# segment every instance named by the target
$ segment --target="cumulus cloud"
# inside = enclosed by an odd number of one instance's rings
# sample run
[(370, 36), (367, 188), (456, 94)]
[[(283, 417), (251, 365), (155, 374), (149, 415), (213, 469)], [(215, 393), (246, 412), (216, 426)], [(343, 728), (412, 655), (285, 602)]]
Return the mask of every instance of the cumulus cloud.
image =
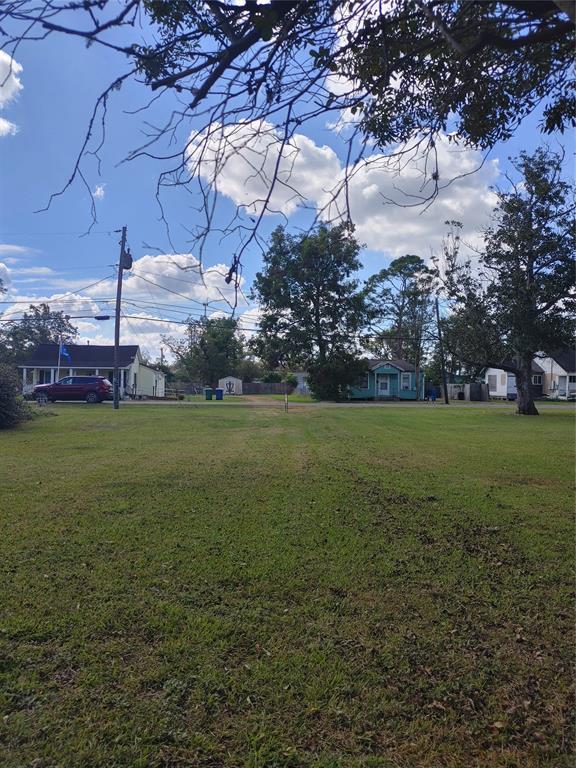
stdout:
[(11, 279), (9, 267), (4, 263), (0, 261), (0, 283), (3, 288), (7, 289), (11, 284)]
[[(281, 137), (271, 124), (264, 121), (255, 121), (228, 126), (212, 125), (209, 134), (191, 135), (188, 154), (188, 168), (192, 175), (197, 175), (252, 214), (259, 214), (269, 196), (266, 206), (268, 213), (279, 212), (290, 215), (305, 201), (317, 199), (328, 189), (341, 167), (336, 153), (328, 146), (318, 146), (313, 140), (302, 134), (297, 134), (283, 146)], [(275, 183), (270, 194), (270, 189), (273, 179)]]
[[(130, 312), (121, 317), (121, 345), (139, 345), (144, 355), (154, 361), (160, 358), (160, 349), (163, 349), (165, 359), (171, 360), (169, 351), (163, 341), (163, 336), (180, 336), (183, 331), (183, 325), (166, 320), (153, 314), (145, 315)], [(78, 326), (80, 343), (88, 341), (92, 344), (103, 345), (113, 345), (113, 323), (88, 323), (80, 321), (75, 324)]]
[(238, 328), (247, 339), (256, 334), (259, 325), (262, 313), (261, 309), (257, 306), (250, 309), (240, 314), (238, 320)]
[[(413, 149), (405, 148), (401, 157), (375, 154), (351, 167), (344, 168), (334, 151), (298, 133), (283, 148), (280, 135), (269, 123), (258, 122), (218, 128), (203, 146), (201, 163), (199, 137), (193, 137), (189, 168), (252, 215), (261, 211), (274, 171), (278, 167), (278, 180), (271, 194), (266, 213), (280, 212), (288, 216), (302, 203), (315, 206), (321, 219), (334, 223), (345, 217), (347, 198), (358, 239), (371, 249), (394, 255), (411, 252), (427, 255), (430, 249), (438, 249), (445, 231), (445, 220), (460, 219), (470, 240), (484, 226), (495, 203), (495, 195), (490, 189), (498, 174), (498, 161), (492, 160), (484, 163), (480, 151), (451, 144), (447, 137), (440, 137), (433, 151), (425, 152), (415, 139)], [(436, 189), (433, 175), (438, 177), (438, 194), (430, 206), (424, 205)]]
[[(23, 87), (18, 76), (22, 71), (22, 66), (4, 51), (0, 50), (0, 109), (5, 108), (17, 95), (21, 91)], [(0, 137), (13, 135), (17, 132), (18, 128), (15, 124), (0, 116)]]
[[(201, 268), (200, 262), (191, 254), (162, 254), (160, 255), (147, 255), (134, 260), (132, 269), (124, 273), (123, 295), (126, 299), (137, 298), (170, 304), (184, 304), (189, 307), (191, 302), (201, 309), (204, 303), (212, 308), (220, 306), (227, 312), (230, 304), (234, 304), (234, 286), (226, 284), (225, 279), (228, 269), (224, 263)], [(116, 280), (111, 280), (89, 288), (86, 293), (96, 296), (105, 296), (116, 291)]]
[[(469, 240), (487, 224), (489, 216), (496, 203), (496, 195), (490, 188), (498, 176), (498, 160), (493, 160), (482, 165), (482, 153), (471, 149), (454, 148), (446, 139), (440, 139), (435, 147), (437, 165), (440, 174), (438, 195), (430, 206), (422, 204), (433, 192), (434, 184), (430, 170), (430, 160), (419, 153), (399, 167), (397, 161), (388, 159), (382, 155), (374, 155), (349, 171), (348, 196), (352, 220), (356, 227), (356, 237), (373, 250), (387, 252), (396, 256), (408, 253), (416, 253), (424, 257), (432, 250), (437, 250), (446, 231), (445, 220), (460, 220), (464, 225), (464, 230)], [(333, 221), (344, 215), (346, 208), (345, 192), (343, 187), (333, 200), (328, 195), (317, 202), (324, 218)]]
[(18, 131), (18, 126), (4, 118), (0, 117), (0, 137), (15, 135)]
[(100, 184), (95, 187), (93, 194), (92, 192), (92, 194), (93, 198), (97, 200), (101, 200), (104, 198), (105, 194), (105, 184)]
[(69, 293), (59, 293), (39, 295), (37, 294), (28, 294), (11, 291), (8, 299), (11, 303), (4, 311), (4, 316), (20, 316), (28, 310), (30, 305), (35, 305), (46, 304), (55, 312), (61, 311), (65, 314), (76, 315), (76, 314), (89, 315), (99, 314), (100, 310), (99, 304), (90, 298), (79, 294)]

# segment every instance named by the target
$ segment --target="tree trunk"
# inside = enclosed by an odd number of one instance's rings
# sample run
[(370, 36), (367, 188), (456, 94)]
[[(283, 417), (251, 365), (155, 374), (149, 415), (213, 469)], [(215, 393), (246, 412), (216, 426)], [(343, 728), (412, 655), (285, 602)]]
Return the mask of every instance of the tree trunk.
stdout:
[(540, 415), (534, 402), (531, 389), (532, 363), (532, 358), (528, 358), (523, 360), (516, 373), (517, 399), (517, 413), (520, 415)]

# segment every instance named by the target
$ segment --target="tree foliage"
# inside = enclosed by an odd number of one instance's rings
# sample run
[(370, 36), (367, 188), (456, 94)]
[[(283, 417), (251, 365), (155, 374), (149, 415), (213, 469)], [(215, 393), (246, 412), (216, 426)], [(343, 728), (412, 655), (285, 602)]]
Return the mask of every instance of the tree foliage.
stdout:
[(218, 380), (225, 376), (235, 374), (244, 357), (244, 348), (243, 341), (238, 332), (238, 321), (230, 318), (216, 318), (204, 320), (189, 320), (184, 336), (180, 338), (165, 337), (164, 341), (177, 359), (178, 366), (189, 381), (217, 387)]
[(292, 368), (302, 366), (308, 370), (333, 371), (337, 387), (342, 387), (358, 378), (354, 367), (346, 374), (346, 361), (354, 360), (354, 353), (358, 346), (358, 335), (366, 320), (365, 297), (354, 274), (361, 266), (358, 259), (359, 245), (344, 224), (333, 228), (320, 226), (313, 233), (302, 235), (290, 235), (280, 226), (273, 232), (268, 252), (264, 256), (263, 270), (256, 275), (252, 296), (261, 306), (260, 330), (255, 343), (274, 365)]
[(0, 429), (9, 429), (30, 418), (31, 414), (30, 408), (19, 393), (18, 379), (13, 367), (0, 362)]
[(371, 333), (365, 343), (367, 349), (378, 356), (404, 359), (418, 366), (423, 358), (425, 349), (431, 346), (433, 314), (432, 300), (433, 282), (432, 276), (422, 259), (415, 255), (406, 255), (392, 261), (389, 266), (369, 278), (366, 285), (366, 292), (371, 322)]
[(445, 253), (447, 264), (447, 289), (453, 304), (453, 312), (447, 320), (447, 346), (463, 362), (480, 366), (501, 368), (516, 375), (519, 413), (537, 414), (530, 390), (532, 362), (538, 352), (548, 354), (562, 346), (573, 345), (576, 313), (575, 263), (576, 241), (576, 222), (574, 216), (574, 189), (562, 176), (562, 156), (540, 148), (532, 156), (522, 153), (514, 164), (521, 178), (509, 191), (498, 193), (498, 203), (492, 224), (485, 233), (485, 245), (480, 257), (480, 269), (475, 273), (469, 261), (464, 262), (459, 258), (460, 244), (459, 234), (454, 234), (447, 242)]
[(5, 327), (0, 328), (0, 360), (5, 362), (16, 363), (28, 356), (32, 350), (42, 343), (72, 343), (78, 334), (77, 328), (71, 324), (64, 313), (60, 311), (52, 311), (47, 304), (43, 303), (37, 306), (30, 305), (29, 309), (22, 317), (13, 322), (1, 323)]

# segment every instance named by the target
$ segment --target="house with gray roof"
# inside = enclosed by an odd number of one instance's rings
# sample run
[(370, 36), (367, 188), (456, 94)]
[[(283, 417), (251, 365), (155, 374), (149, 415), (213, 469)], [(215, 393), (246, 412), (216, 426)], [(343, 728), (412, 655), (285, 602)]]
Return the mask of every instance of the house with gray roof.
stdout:
[(550, 397), (564, 399), (576, 397), (576, 348), (559, 349), (550, 355), (537, 356), (539, 364), (543, 370), (543, 393)]
[[(112, 382), (114, 365), (114, 346), (67, 344), (63, 345), (55, 344), (39, 344), (19, 367), (22, 378), (22, 390), (24, 394), (31, 393), (36, 385), (56, 382), (64, 377), (83, 376), (103, 376)], [(120, 392), (122, 397), (165, 397), (165, 374), (145, 363), (138, 345), (124, 345), (119, 347)]]

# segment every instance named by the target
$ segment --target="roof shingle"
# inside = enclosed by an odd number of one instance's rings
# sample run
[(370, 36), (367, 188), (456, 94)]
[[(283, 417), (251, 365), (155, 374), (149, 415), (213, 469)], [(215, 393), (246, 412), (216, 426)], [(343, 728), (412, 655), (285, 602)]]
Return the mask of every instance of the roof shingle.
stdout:
[[(61, 356), (60, 363), (61, 368), (114, 368), (114, 346), (65, 344), (71, 358)], [(57, 367), (59, 344), (40, 344), (19, 367), (33, 368), (38, 367)], [(133, 361), (139, 349), (138, 345), (125, 345), (119, 347), (119, 368), (128, 367)]]

